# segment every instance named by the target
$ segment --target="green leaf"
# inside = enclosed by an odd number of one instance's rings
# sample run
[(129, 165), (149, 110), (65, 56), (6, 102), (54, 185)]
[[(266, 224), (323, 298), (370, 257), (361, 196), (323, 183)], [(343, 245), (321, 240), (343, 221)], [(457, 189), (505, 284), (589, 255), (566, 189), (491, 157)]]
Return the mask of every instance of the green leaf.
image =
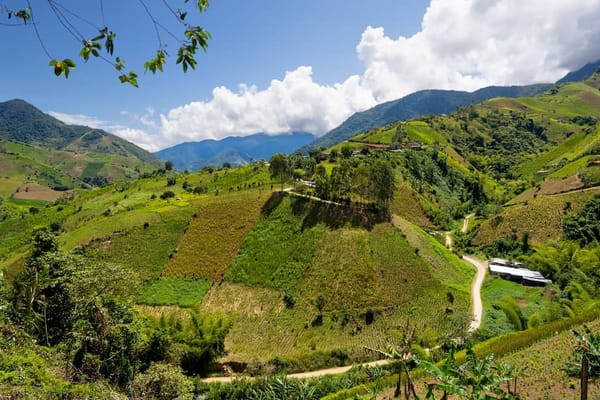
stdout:
[(200, 13), (208, 9), (209, 5), (209, 0), (198, 0), (197, 4), (198, 10)]
[(56, 62), (58, 63), (54, 64), (54, 73), (56, 76), (60, 76), (62, 74), (63, 70), (62, 64), (60, 62)]
[(119, 75), (119, 79), (121, 83), (128, 83), (137, 88), (138, 86), (137, 78), (137, 74), (135, 72), (131, 71), (127, 74), (123, 74)]
[(125, 66), (124, 59), (123, 61), (120, 57), (116, 57), (115, 62), (116, 60), (115, 68), (117, 71), (121, 71)]
[(49, 66), (53, 67), (53, 71), (56, 76), (64, 75), (67, 79), (71, 69), (75, 69), (76, 65), (71, 59), (64, 59), (61, 61), (55, 60), (57, 59), (53, 59), (49, 61)]
[(25, 25), (27, 22), (27, 21), (31, 19), (31, 10), (28, 6), (27, 8), (18, 11), (14, 13), (15, 17), (22, 19)]
[(86, 61), (88, 61), (89, 60), (90, 48), (86, 47), (83, 47), (80, 52), (80, 56)]
[(146, 71), (150, 70), (153, 74), (155, 74), (157, 70), (161, 72), (163, 72), (163, 67), (166, 61), (166, 51), (165, 51), (161, 49), (159, 50), (158, 50), (155, 58), (151, 59), (144, 63), (145, 72)]

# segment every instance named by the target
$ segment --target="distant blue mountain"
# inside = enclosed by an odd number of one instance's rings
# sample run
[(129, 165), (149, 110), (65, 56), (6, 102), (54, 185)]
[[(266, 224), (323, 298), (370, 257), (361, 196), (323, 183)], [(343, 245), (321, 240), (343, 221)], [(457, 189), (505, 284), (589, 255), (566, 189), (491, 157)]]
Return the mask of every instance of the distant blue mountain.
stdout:
[(194, 171), (208, 165), (217, 166), (227, 163), (233, 165), (244, 165), (259, 159), (268, 160), (274, 153), (291, 153), (297, 149), (315, 140), (315, 135), (305, 132), (294, 132), (278, 135), (269, 135), (262, 133), (241, 137), (228, 137), (221, 140), (206, 140), (198, 142), (187, 142), (156, 152), (155, 155), (163, 160), (171, 160), (177, 169)]

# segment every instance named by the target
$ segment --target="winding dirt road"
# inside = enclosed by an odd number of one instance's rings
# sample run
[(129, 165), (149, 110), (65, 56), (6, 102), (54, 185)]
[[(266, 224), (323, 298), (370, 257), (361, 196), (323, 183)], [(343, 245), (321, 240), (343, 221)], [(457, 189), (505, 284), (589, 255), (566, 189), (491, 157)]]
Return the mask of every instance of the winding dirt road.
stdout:
[[(286, 375), (287, 378), (304, 379), (328, 375), (336, 375), (345, 373), (357, 365), (348, 365), (350, 366), (337, 367), (291, 374)], [(213, 383), (217, 382), (224, 383), (228, 383), (234, 380), (236, 377), (229, 376), (214, 377), (204, 378), (202, 382)], [(385, 359), (359, 364), (364, 367), (370, 367), (383, 366), (391, 363), (397, 360)], [(246, 379), (255, 379), (251, 377), (244, 377), (240, 376), (239, 379), (243, 378)]]
[(463, 259), (476, 267), (477, 271), (476, 275), (472, 283), (471, 290), (473, 308), (472, 309), (473, 319), (468, 329), (468, 332), (472, 332), (478, 329), (482, 322), (483, 312), (483, 308), (481, 296), (481, 289), (487, 270), (487, 262), (481, 260), (473, 256), (467, 255), (463, 255)]

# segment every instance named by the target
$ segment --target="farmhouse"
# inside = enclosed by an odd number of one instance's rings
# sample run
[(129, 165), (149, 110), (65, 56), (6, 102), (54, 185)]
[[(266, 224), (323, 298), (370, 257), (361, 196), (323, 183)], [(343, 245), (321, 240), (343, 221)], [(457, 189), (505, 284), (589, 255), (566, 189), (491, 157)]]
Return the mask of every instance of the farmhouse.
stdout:
[(499, 276), (505, 279), (517, 282), (525, 285), (534, 286), (544, 286), (553, 282), (545, 278), (539, 271), (533, 271), (523, 267), (523, 263), (513, 262), (508, 260), (497, 258), (493, 258), (489, 260), (489, 271), (491, 275)]

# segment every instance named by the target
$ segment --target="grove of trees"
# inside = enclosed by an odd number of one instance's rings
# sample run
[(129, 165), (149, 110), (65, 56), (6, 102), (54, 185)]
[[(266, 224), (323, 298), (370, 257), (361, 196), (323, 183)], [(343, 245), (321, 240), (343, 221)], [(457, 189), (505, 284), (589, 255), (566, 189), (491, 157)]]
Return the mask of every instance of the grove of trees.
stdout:
[[(12, 287), (4, 290), (0, 300), (0, 324), (4, 341), (6, 331), (18, 329), (36, 342), (28, 344), (9, 340), (7, 349), (0, 349), (0, 365), (15, 362), (19, 352), (35, 343), (59, 355), (64, 361), (63, 374), (70, 383), (105, 381), (134, 397), (140, 393), (174, 391), (190, 386), (184, 374), (191, 376), (205, 373), (211, 361), (224, 353), (224, 340), (231, 324), (221, 318), (203, 316), (190, 309), (188, 318), (164, 317), (155, 319), (140, 316), (133, 308), (133, 296), (138, 280), (136, 274), (125, 266), (91, 261), (80, 251), (69, 253), (60, 250), (55, 234), (43, 228), (34, 234), (31, 254)], [(54, 398), (54, 391), (71, 390), (56, 384), (48, 388), (47, 396)], [(21, 360), (26, 364), (21, 374), (34, 374), (26, 365), (35, 365), (34, 361)], [(31, 386), (23, 385), (24, 392), (13, 395), (26, 397)], [(173, 379), (178, 383), (177, 388), (167, 389)]]
[(356, 158), (351, 158), (348, 151), (344, 151), (345, 155), (332, 169), (329, 174), (322, 164), (317, 164), (311, 156), (293, 155), (288, 157), (282, 154), (275, 154), (269, 161), (269, 167), (272, 177), (279, 179), (282, 185), (286, 182), (300, 178), (312, 179), (314, 183), (314, 194), (321, 199), (336, 201), (346, 199), (366, 203), (371, 203), (383, 210), (387, 210), (394, 195), (396, 179), (393, 160), (384, 152), (372, 154), (366, 157)]

